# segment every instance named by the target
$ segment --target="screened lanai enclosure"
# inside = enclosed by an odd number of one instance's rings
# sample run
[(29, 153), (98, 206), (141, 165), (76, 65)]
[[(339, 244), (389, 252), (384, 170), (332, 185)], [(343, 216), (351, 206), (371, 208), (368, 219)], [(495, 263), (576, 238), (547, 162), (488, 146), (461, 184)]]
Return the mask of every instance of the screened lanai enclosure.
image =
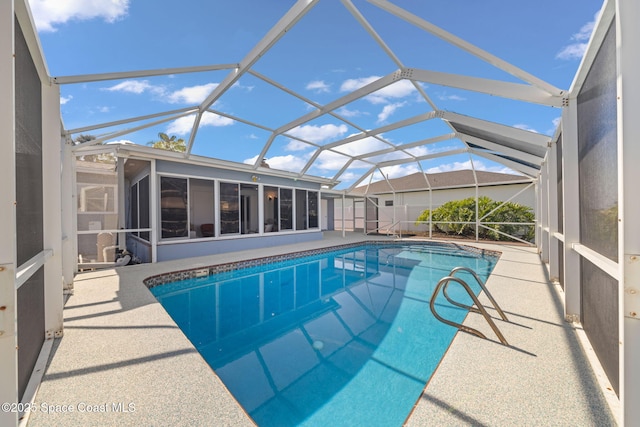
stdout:
[[(230, 61), (221, 61), (209, 52), (193, 66), (51, 75), (27, 0), (11, 0), (0, 3), (0, 129), (2, 133), (0, 227), (0, 401), (25, 402), (33, 398), (42, 371), (33, 367), (48, 356), (54, 338), (63, 335), (63, 294), (71, 291), (77, 271), (118, 266), (124, 252), (135, 262), (155, 262), (322, 239), (325, 231), (387, 234), (392, 239), (415, 226), (416, 213), (443, 205), (447, 198), (492, 196), (529, 203), (535, 214), (535, 244), (552, 280), (561, 285), (565, 320), (581, 324), (622, 407), (620, 418), (625, 425), (640, 425), (640, 341), (640, 206), (637, 195), (640, 128), (640, 55), (638, 51), (640, 5), (632, 0), (604, 0), (583, 58), (572, 80), (559, 87), (536, 76), (545, 69), (523, 70), (509, 61), (507, 49), (499, 55), (474, 44), (475, 34), (433, 24), (425, 10), (403, 1), (305, 0), (282, 2), (250, 49)], [(319, 91), (311, 95), (297, 78), (307, 67), (270, 67), (285, 55), (296, 57), (298, 36), (313, 33), (326, 36), (326, 44), (338, 44), (347, 34), (369, 46), (353, 55), (369, 55), (379, 60), (367, 79), (354, 79), (337, 91), (327, 92), (314, 71), (304, 78)], [(182, 97), (182, 106), (153, 103), (142, 109), (120, 109), (122, 116), (108, 121), (80, 119), (60, 103), (80, 87), (93, 98), (110, 95), (117, 85), (145, 84), (158, 89), (162, 78), (176, 79), (199, 75), (206, 91), (201, 98)], [(436, 163), (450, 158), (472, 175), (466, 185), (438, 188), (433, 178)], [(506, 110), (525, 118), (536, 110), (558, 125), (544, 134), (502, 121)], [(185, 129), (178, 150), (157, 149), (148, 141), (178, 123)], [(397, 169), (421, 177), (412, 197), (394, 187)], [(402, 113), (381, 118), (362, 113), (364, 104), (384, 100)], [(482, 173), (489, 163), (514, 179), (483, 182)], [(479, 108), (444, 103), (443, 91), (475, 100)], [(471, 57), (478, 65), (472, 69), (456, 67), (458, 55)], [(399, 93), (410, 94), (415, 110), (401, 110)], [(0, 425), (18, 424), (18, 414), (2, 412)], [(488, 226), (476, 211), (469, 221), (477, 230)], [(412, 43), (419, 47), (410, 57), (400, 53), (399, 46)], [(449, 55), (430, 56), (429, 48), (448, 48)], [(487, 69), (499, 70), (503, 79), (488, 78)], [(338, 60), (311, 67), (339, 68)], [(434, 223), (419, 224), (429, 238)], [(239, 129), (250, 137), (241, 140), (230, 131)], [(388, 22), (403, 26), (403, 31), (389, 31)], [(324, 30), (335, 22), (341, 24), (337, 33)], [(513, 189), (502, 194), (493, 187), (501, 185)], [(378, 182), (386, 183), (386, 191), (375, 190)], [(283, 106), (298, 105), (295, 114)]]

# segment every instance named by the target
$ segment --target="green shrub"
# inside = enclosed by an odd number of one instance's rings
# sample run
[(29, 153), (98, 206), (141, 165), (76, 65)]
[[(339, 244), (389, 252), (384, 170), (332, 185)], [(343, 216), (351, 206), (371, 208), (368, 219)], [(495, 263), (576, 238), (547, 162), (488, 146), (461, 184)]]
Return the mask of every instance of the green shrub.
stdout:
[[(430, 213), (433, 222), (443, 222), (435, 225), (436, 229), (447, 234), (454, 234), (464, 236), (475, 236), (475, 219), (476, 204), (475, 197), (461, 200), (449, 201), (436, 209), (423, 211), (417, 219), (416, 224), (422, 221), (428, 222)], [(508, 202), (499, 207), (502, 202), (492, 200), (488, 196), (478, 197), (478, 210), (482, 223), (491, 222), (498, 222), (529, 223), (534, 222), (535, 218), (531, 208), (516, 203)], [(533, 241), (535, 233), (534, 225), (487, 224), (479, 229), (479, 237), (492, 240), (511, 240), (510, 238), (499, 233), (495, 230), (515, 236), (527, 241)], [(470, 224), (460, 224), (456, 222), (470, 222)]]

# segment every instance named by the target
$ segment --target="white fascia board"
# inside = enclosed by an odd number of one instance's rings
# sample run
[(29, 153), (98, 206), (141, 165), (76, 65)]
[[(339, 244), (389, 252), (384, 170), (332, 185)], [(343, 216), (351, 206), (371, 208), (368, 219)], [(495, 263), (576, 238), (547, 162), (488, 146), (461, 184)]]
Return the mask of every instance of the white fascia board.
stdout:
[(563, 97), (559, 95), (553, 95), (535, 86), (509, 82), (438, 72), (416, 69), (406, 69), (405, 71), (408, 75), (408, 79), (413, 80), (482, 93), (505, 98), (556, 107), (562, 107)]
[(473, 154), (504, 165), (512, 169), (520, 172), (532, 178), (537, 178), (540, 172), (540, 170), (512, 161), (503, 158), (492, 154), (485, 153), (469, 148), (469, 152)]
[(478, 146), (512, 157), (534, 164), (541, 165), (544, 159), (535, 155), (527, 153), (492, 142), (479, 138), (461, 133), (457, 134), (461, 140), (466, 141)]
[(509, 126), (487, 121), (480, 119), (451, 112), (445, 111), (438, 111), (439, 115), (445, 120), (457, 122), (489, 132), (505, 136), (505, 137), (535, 145), (546, 149), (551, 141), (551, 137), (541, 134)]
[(209, 95), (201, 104), (199, 108), (201, 112), (205, 111), (243, 75), (262, 56), (300, 20), (319, 0), (298, 0), (255, 46), (239, 64), (237, 68), (228, 75)]
[(369, 0), (367, 1), (390, 13), (422, 29), (471, 54), (522, 80), (542, 89), (552, 95), (557, 96), (563, 95), (563, 91), (519, 68), (444, 30), (423, 19), (416, 16), (386, 0)]
[(59, 76), (50, 78), (52, 83), (60, 85), (114, 80), (169, 75), (205, 72), (209, 71), (233, 69), (238, 67), (238, 64), (218, 64), (214, 65), (196, 66), (186, 67), (168, 68), (149, 70), (142, 70), (123, 72), (102, 73), (70, 76)]

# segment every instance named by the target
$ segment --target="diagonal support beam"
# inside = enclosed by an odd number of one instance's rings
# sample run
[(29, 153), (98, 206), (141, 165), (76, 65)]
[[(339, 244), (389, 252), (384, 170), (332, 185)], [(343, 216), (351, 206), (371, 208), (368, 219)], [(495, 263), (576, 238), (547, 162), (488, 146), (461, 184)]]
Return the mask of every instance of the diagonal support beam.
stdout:
[(410, 23), (483, 60), (510, 74), (543, 90), (554, 96), (561, 96), (565, 92), (519, 68), (486, 51), (485, 51), (470, 43), (397, 6), (386, 0), (368, 0), (369, 2), (390, 13)]
[(406, 69), (404, 72), (408, 79), (413, 80), (466, 90), (517, 100), (550, 106), (557, 107), (562, 107), (563, 99), (561, 95), (553, 95), (535, 86), (494, 80), (439, 72), (416, 69)]
[(185, 154), (186, 157), (190, 156), (193, 145), (202, 116), (205, 111), (239, 80), (241, 76), (248, 72), (252, 66), (306, 14), (320, 0), (298, 0), (290, 10), (279, 20), (238, 65), (238, 67), (226, 76), (224, 80), (215, 88), (199, 106), (199, 111), (191, 131)]
[(541, 165), (544, 159), (538, 156), (519, 150), (511, 148), (483, 139), (461, 133), (457, 136), (462, 140), (489, 150), (495, 151), (508, 156), (537, 165)]
[(540, 172), (539, 170), (513, 161), (508, 160), (496, 155), (490, 154), (471, 148), (470, 147), (469, 152), (473, 154), (504, 165), (512, 169), (520, 172), (528, 176), (533, 178), (537, 178)]

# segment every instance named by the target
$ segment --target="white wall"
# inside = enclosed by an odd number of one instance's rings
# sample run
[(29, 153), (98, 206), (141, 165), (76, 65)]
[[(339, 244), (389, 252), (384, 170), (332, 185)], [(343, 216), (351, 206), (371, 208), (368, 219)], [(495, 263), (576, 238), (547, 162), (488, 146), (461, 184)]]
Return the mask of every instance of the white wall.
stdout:
[[(416, 226), (414, 223), (423, 210), (429, 209), (431, 199), (432, 210), (449, 201), (475, 197), (475, 187), (466, 188), (460, 188), (437, 190), (433, 190), (430, 196), (428, 191), (400, 193), (392, 194), (377, 195), (379, 203), (379, 225), (383, 230), (385, 226), (390, 226), (398, 221), (402, 221), (402, 229), (412, 231), (427, 230), (427, 225)], [(533, 185), (527, 188), (528, 184), (503, 185), (479, 187), (479, 197), (486, 196), (497, 201), (509, 201), (533, 208), (535, 204), (535, 193)], [(393, 207), (385, 207), (385, 201), (393, 201)], [(523, 190), (525, 190), (511, 200), (508, 200)]]

